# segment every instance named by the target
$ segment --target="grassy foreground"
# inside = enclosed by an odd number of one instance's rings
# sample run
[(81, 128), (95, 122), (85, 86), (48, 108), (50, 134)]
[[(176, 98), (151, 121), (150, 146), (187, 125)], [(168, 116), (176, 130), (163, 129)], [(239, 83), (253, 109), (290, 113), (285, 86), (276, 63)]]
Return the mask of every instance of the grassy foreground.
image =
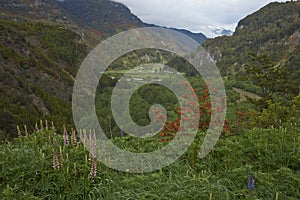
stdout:
[[(282, 129), (258, 129), (242, 132), (234, 136), (222, 136), (211, 153), (203, 159), (199, 159), (196, 155), (201, 144), (194, 143), (185, 155), (171, 165), (156, 172), (144, 174), (132, 174), (115, 171), (98, 162), (93, 163), (83, 145), (71, 137), (68, 145), (64, 146), (64, 138), (52, 129), (37, 131), (27, 136), (20, 136), (10, 143), (2, 144), (0, 154), (0, 199), (296, 199), (300, 199), (300, 142), (299, 129), (294, 128)], [(115, 139), (114, 144), (131, 148), (137, 144), (134, 140), (127, 136)], [(247, 188), (250, 173), (253, 173), (255, 184), (254, 190)], [(155, 144), (159, 138), (150, 139)], [(90, 170), (93, 165), (94, 169)]]

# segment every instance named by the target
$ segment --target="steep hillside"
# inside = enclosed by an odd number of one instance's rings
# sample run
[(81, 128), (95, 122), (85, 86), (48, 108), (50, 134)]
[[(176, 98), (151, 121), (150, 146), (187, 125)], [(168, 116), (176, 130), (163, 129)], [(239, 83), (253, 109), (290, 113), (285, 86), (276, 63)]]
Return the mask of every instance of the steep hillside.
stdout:
[(145, 24), (132, 14), (128, 8), (121, 4), (106, 0), (96, 1), (98, 0), (68, 0), (64, 1), (52, 0), (15, 0), (11, 1), (7, 0), (3, 0), (0, 5), (2, 11), (0, 17), (3, 19), (11, 20), (19, 22), (30, 21), (34, 21), (43, 22), (49, 24), (62, 25), (71, 29), (80, 34), (84, 42), (88, 44), (92, 48), (106, 37), (121, 31), (136, 27), (141, 27)]
[[(136, 27), (142, 27), (146, 25), (132, 14), (128, 8), (122, 4), (106, 0), (67, 0), (63, 1), (51, 0), (2, 0), (0, 4), (1, 11), (0, 18), (0, 48), (1, 54), (0, 59), (0, 91), (1, 95), (0, 112), (0, 140), (8, 136), (16, 136), (16, 125), (28, 124), (30, 130), (34, 128), (32, 122), (37, 121), (41, 118), (54, 119), (59, 123), (72, 124), (71, 109), (71, 96), (74, 78), (81, 63), (84, 58), (88, 53), (88, 49), (92, 48), (102, 40), (111, 35), (121, 31)], [(194, 34), (195, 40), (199, 34)], [(194, 33), (187, 32), (190, 36)]]
[[(108, 0), (63, 0), (59, 5), (81, 26), (98, 33), (99, 36), (105, 38), (121, 31), (127, 30), (132, 28), (143, 27), (160, 27), (155, 25), (142, 22), (138, 17), (131, 13), (131, 11), (124, 5), (120, 3)], [(189, 36), (198, 42), (203, 43), (207, 39), (206, 36), (201, 33), (193, 33), (187, 30), (171, 28), (172, 29), (180, 32)], [(90, 34), (87, 31), (86, 34)]]
[(300, 1), (291, 1), (293, 2), (279, 3), (271, 3), (258, 11), (248, 16), (240, 21), (233, 36), (224, 36), (209, 40), (204, 43), (204, 47), (210, 51), (220, 70), (223, 75), (230, 75), (237, 76), (241, 75), (245, 76), (244, 72), (245, 66), (251, 59), (250, 53), (258, 55), (266, 54), (272, 62), (281, 66), (288, 70), (289, 77), (284, 79), (293, 79), (294, 81), (289, 88), (293, 93), (297, 94), (300, 81), (300, 68), (299, 64), (300, 50)]
[(92, 28), (109, 35), (109, 36), (118, 32), (129, 29), (129, 28), (142, 27), (145, 25), (141, 20), (131, 13), (131, 12), (127, 7), (120, 3), (115, 2), (106, 0), (64, 0), (59, 4), (65, 11), (71, 15), (73, 19), (83, 27)]
[(34, 20), (45, 21), (49, 23), (55, 23), (68, 24), (72, 24), (72, 20), (65, 14), (67, 13), (63, 13), (62, 9), (57, 5), (58, 1), (54, 0), (1, 0), (0, 6), (1, 10), (1, 17), (9, 17), (13, 18), (14, 16), (14, 20), (30, 19)]
[(58, 119), (59, 123), (72, 123), (71, 114), (71, 95), (73, 84), (73, 78), (76, 74), (78, 65), (86, 55), (86, 47), (80, 43), (80, 36), (74, 32), (60, 26), (46, 25), (42, 23), (24, 23), (0, 20), (0, 50), (1, 54), (0, 59), (0, 94), (0, 128), (2, 137), (7, 134), (12, 136), (16, 134), (15, 128), (16, 124), (22, 124), (33, 125), (32, 122), (37, 121), (41, 118)]
[[(31, 20), (42, 22), (67, 26), (69, 28), (80, 34), (84, 42), (91, 48), (92, 48), (102, 40), (116, 33), (133, 28), (149, 26), (153, 26), (142, 22), (139, 18), (132, 14), (130, 10), (125, 5), (109, 0), (33, 0), (2, 0), (0, 6), (1, 10), (0, 19), (7, 19), (21, 22)], [(207, 39), (202, 33), (194, 33), (184, 30), (177, 30), (191, 37), (200, 43), (201, 43)]]

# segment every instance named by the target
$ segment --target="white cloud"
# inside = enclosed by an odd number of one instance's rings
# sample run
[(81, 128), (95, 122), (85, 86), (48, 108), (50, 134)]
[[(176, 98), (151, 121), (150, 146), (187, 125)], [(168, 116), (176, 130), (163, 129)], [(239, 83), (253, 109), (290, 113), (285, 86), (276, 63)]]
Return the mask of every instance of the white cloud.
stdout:
[(164, 26), (188, 29), (195, 32), (206, 32), (205, 27), (209, 26), (222, 27), (232, 30), (234, 30), (239, 20), (252, 13), (272, 1), (270, 0), (115, 0), (122, 3), (129, 7), (132, 12), (145, 22)]

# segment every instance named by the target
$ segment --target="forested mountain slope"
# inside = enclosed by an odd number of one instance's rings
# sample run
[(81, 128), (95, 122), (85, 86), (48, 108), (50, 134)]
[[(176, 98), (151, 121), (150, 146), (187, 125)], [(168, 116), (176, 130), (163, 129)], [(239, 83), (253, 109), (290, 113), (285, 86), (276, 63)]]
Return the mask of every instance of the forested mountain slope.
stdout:
[[(300, 21), (300, 1), (292, 1), (284, 3), (271, 3), (254, 13), (241, 20), (238, 24), (233, 36), (224, 36), (213, 39), (210, 39), (202, 45), (209, 51), (216, 62), (222, 74), (236, 78), (239, 78), (247, 76), (247, 65), (253, 61), (253, 57), (266, 56), (267, 60), (275, 66), (280, 66), (285, 72), (287, 76), (283, 77), (286, 81), (291, 80), (289, 84), (285, 86), (287, 90), (295, 95), (299, 93), (300, 77)], [(281, 77), (274, 77), (274, 79), (279, 78)]]

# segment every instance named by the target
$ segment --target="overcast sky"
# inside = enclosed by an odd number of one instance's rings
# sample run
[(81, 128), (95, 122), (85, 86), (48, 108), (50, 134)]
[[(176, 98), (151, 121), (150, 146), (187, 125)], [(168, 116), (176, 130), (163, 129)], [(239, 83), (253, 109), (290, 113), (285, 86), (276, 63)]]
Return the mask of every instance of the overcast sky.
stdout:
[[(114, 0), (124, 4), (136, 15), (144, 22), (163, 26), (188, 29), (194, 32), (202, 32), (209, 36), (209, 30), (208, 26), (219, 27), (225, 28), (234, 31), (235, 28), (239, 20), (252, 13), (272, 1), (270, 0)], [(278, 0), (282, 2), (286, 0)]]

